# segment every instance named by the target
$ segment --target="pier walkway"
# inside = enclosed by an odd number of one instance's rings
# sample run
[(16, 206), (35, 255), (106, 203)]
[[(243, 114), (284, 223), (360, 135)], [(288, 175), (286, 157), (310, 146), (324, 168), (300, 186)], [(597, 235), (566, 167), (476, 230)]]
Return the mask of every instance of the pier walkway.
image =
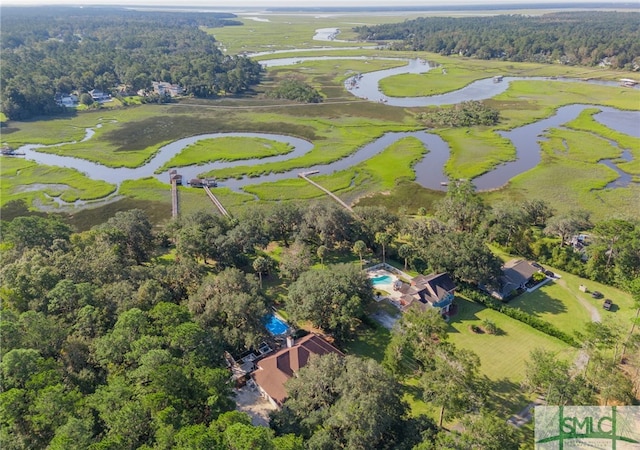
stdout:
[(308, 178), (308, 175), (316, 174), (319, 171), (311, 171), (309, 172), (303, 172), (298, 174), (298, 176), (324, 192), (332, 198), (342, 206), (350, 212), (355, 215), (354, 211), (351, 207), (330, 191), (317, 183)]
[(203, 188), (211, 200), (223, 216), (230, 217), (230, 215), (218, 199), (217, 199), (208, 186), (203, 186)]

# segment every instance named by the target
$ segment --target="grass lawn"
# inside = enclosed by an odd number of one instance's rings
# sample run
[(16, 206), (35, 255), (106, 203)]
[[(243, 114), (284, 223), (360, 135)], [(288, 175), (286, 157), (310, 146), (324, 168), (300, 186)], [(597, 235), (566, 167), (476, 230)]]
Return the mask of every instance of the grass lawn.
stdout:
[[(609, 323), (619, 328), (624, 335), (631, 329), (632, 321), (636, 311), (631, 294), (611, 286), (609, 286), (574, 275), (554, 268), (550, 268), (554, 272), (560, 274), (566, 286), (565, 290), (572, 296), (579, 296), (599, 311), (604, 324)], [(605, 296), (601, 299), (595, 299), (588, 293), (582, 293), (579, 289), (579, 285), (584, 285), (588, 288), (590, 292), (597, 291), (601, 292)], [(602, 305), (605, 298), (611, 299), (615, 306), (609, 311), (603, 310)]]
[(341, 347), (346, 354), (352, 354), (357, 356), (370, 358), (375, 360), (380, 363), (383, 360), (386, 347), (390, 339), (391, 334), (389, 330), (380, 325), (375, 324), (371, 326), (363, 324), (357, 331), (356, 335), (352, 339), (345, 341)]
[(575, 335), (575, 332), (582, 332), (585, 324), (591, 321), (591, 317), (590, 313), (577, 299), (572, 289), (565, 285), (564, 280), (555, 280), (550, 282), (530, 293), (525, 293), (517, 297), (509, 302), (509, 306), (521, 309), (554, 325), (562, 331), (571, 335)]
[[(578, 351), (562, 342), (509, 317), (458, 296), (456, 300), (458, 307), (458, 314), (451, 319), (449, 330), (449, 338), (456, 346), (476, 352), (481, 361), (480, 373), (489, 380), (491, 392), (490, 403), (505, 416), (519, 412), (531, 399), (520, 391), (520, 383), (524, 377), (525, 364), (531, 351), (536, 348), (543, 348), (557, 353), (559, 357), (571, 361), (575, 359)], [(379, 362), (383, 360), (385, 347), (390, 339), (390, 331), (381, 326), (366, 326), (362, 325), (354, 338), (344, 343), (343, 348), (345, 353), (372, 358)], [(437, 411), (421, 400), (416, 379), (410, 378), (402, 382), (405, 386), (405, 398), (410, 404), (414, 415), (424, 413), (436, 419)], [(471, 331), (471, 325), (479, 325), (486, 319), (493, 321), (500, 331), (497, 335), (476, 334)]]
[[(461, 297), (457, 296), (458, 314), (451, 319), (449, 330), (449, 338), (456, 346), (473, 351), (480, 357), (481, 364), (480, 373), (490, 380), (493, 401), (511, 413), (518, 412), (530, 400), (521, 394), (519, 384), (524, 379), (525, 365), (531, 351), (536, 348), (543, 348), (556, 353), (561, 358), (573, 361), (577, 354), (577, 350), (560, 341), (534, 329), (527, 325)], [(472, 325), (480, 326), (485, 318), (495, 323), (500, 332), (494, 335), (473, 333), (470, 329)]]

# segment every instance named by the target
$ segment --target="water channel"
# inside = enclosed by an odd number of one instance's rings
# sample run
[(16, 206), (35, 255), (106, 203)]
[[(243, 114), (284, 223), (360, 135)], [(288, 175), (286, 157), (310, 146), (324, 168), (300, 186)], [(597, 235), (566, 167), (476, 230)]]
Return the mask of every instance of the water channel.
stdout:
[[(184, 138), (163, 146), (154, 157), (143, 166), (136, 168), (111, 168), (82, 159), (39, 152), (45, 145), (33, 144), (22, 146), (19, 151), (25, 153), (25, 158), (47, 165), (73, 168), (85, 173), (88, 177), (118, 185), (126, 180), (154, 176), (165, 183), (169, 180), (168, 171), (155, 173), (176, 154), (189, 145), (200, 140), (226, 136), (245, 137), (259, 137), (289, 144), (295, 149), (284, 155), (230, 162), (216, 162), (179, 168), (179, 173), (187, 180), (209, 171), (238, 165), (249, 166), (287, 160), (299, 157), (312, 150), (313, 144), (302, 139), (277, 134), (255, 133), (213, 133)], [(623, 111), (608, 107), (580, 104), (560, 107), (554, 115), (534, 123), (499, 133), (504, 137), (511, 140), (516, 150), (515, 160), (498, 166), (473, 180), (478, 190), (488, 190), (502, 187), (513, 177), (536, 166), (540, 160), (540, 141), (545, 130), (560, 126), (574, 119), (585, 109), (594, 107), (601, 110), (593, 117), (599, 122), (614, 130), (640, 138), (640, 111)], [(423, 159), (415, 165), (416, 181), (424, 187), (444, 191), (447, 178), (442, 170), (449, 157), (449, 146), (437, 135), (424, 131), (410, 132), (389, 132), (346, 157), (335, 162), (253, 177), (224, 180), (220, 185), (240, 192), (244, 186), (292, 178), (302, 171), (318, 171), (324, 175), (347, 169), (376, 155), (400, 139), (407, 137), (414, 137), (420, 140), (428, 150)], [(427, 97), (403, 98), (385, 97), (385, 104), (393, 106), (422, 106), (446, 104), (490, 98), (507, 89), (510, 81), (546, 79), (538, 77), (519, 78), (505, 77), (502, 82), (496, 83), (491, 79), (477, 81), (460, 90), (445, 94)], [(354, 84), (350, 79), (345, 85), (354, 96), (375, 100), (382, 97), (377, 84), (381, 78), (403, 73), (422, 73), (432, 68), (426, 61), (412, 60), (402, 67), (378, 71), (358, 76)], [(278, 60), (262, 61), (266, 66), (287, 65), (300, 61), (324, 59), (360, 59), (356, 57), (324, 57), (283, 58)], [(618, 169), (612, 161), (607, 160), (602, 162), (617, 171), (629, 183), (631, 178)], [(613, 181), (608, 187), (612, 188), (627, 184)], [(88, 129), (84, 140), (90, 139), (94, 130)], [(557, 81), (575, 82), (580, 80), (561, 79)], [(622, 156), (627, 159), (632, 155), (627, 151)]]

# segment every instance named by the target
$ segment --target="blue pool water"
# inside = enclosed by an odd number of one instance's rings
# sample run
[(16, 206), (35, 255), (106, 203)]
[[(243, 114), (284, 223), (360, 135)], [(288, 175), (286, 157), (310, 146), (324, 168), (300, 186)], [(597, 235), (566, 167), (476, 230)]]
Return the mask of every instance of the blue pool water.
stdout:
[(383, 276), (379, 276), (371, 278), (372, 282), (374, 286), (382, 284), (391, 284), (393, 280), (391, 276), (387, 275), (381, 275)]
[(285, 334), (289, 329), (288, 325), (273, 314), (270, 314), (264, 317), (265, 326), (269, 333), (275, 336)]

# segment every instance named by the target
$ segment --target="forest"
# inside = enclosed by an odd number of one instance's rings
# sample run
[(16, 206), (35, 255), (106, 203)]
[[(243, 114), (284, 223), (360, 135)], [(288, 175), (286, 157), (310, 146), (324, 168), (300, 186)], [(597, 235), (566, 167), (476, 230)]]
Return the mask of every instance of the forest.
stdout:
[(150, 88), (153, 80), (178, 84), (184, 88), (186, 94), (198, 97), (213, 97), (244, 92), (260, 80), (262, 69), (258, 63), (242, 56), (225, 55), (218, 47), (215, 39), (199, 28), (241, 25), (230, 14), (135, 11), (115, 8), (42, 8), (37, 14), (29, 8), (3, 8), (2, 16), (1, 50), (2, 70), (0, 79), (2, 112), (11, 120), (22, 120), (36, 116), (61, 113), (66, 110), (56, 104), (55, 94), (68, 94), (76, 90), (80, 94), (96, 89), (116, 95), (122, 92), (131, 93)]
[[(254, 347), (267, 336), (262, 317), (275, 306), (287, 312), (291, 323), (308, 323), (332, 336), (339, 349), (362, 330), (376, 326), (365, 312), (373, 297), (372, 284), (361, 269), (362, 258), (394, 258), (420, 273), (448, 271), (462, 287), (461, 294), (487, 305), (486, 295), (474, 286), (492, 282), (499, 274), (500, 262), (488, 244), (614, 285), (632, 293), (640, 312), (640, 223), (632, 220), (613, 219), (593, 224), (585, 212), (557, 215), (541, 200), (486, 206), (468, 183), (454, 183), (431, 215), (403, 216), (379, 207), (356, 207), (353, 214), (331, 203), (277, 203), (232, 219), (201, 211), (155, 227), (141, 210), (119, 212), (92, 230), (76, 233), (57, 216), (33, 214), (2, 223), (0, 283), (1, 287), (0, 444), (3, 449), (339, 449), (518, 449), (523, 435), (486, 407), (492, 384), (479, 374), (479, 356), (450, 342), (447, 324), (435, 309), (407, 311), (393, 330), (381, 363), (352, 354), (343, 359), (331, 354), (315, 359), (287, 384), (289, 395), (282, 409), (272, 414), (270, 428), (252, 426), (248, 415), (235, 411), (229, 372), (223, 365), (223, 351), (237, 353)], [(552, 352), (540, 350), (531, 353), (522, 390), (543, 393), (555, 404), (592, 404), (599, 401), (631, 402), (638, 387), (605, 349), (626, 335), (625, 349), (617, 354), (631, 370), (640, 371), (640, 341), (633, 329), (616, 329), (610, 324), (592, 323), (577, 338), (592, 361), (588, 373), (573, 373), (568, 362), (556, 360)], [(439, 420), (409, 413), (401, 381), (415, 376), (418, 395), (437, 408)], [(566, 242), (573, 234), (587, 230), (593, 237), (587, 261)], [(464, 426), (458, 431), (446, 430), (442, 421), (458, 420)], [(516, 319), (536, 325), (530, 315), (521, 311)], [(340, 256), (341, 263), (327, 262), (329, 253)], [(280, 286), (274, 294), (262, 281)], [(553, 326), (538, 328), (551, 335)]]
[(610, 68), (638, 71), (640, 67), (640, 14), (636, 12), (583, 12), (550, 13), (539, 16), (511, 15), (501, 15), (486, 17), (465, 17), (461, 18), (441, 17), (420, 18), (397, 23), (355, 27), (360, 39), (371, 41), (396, 41), (390, 47), (399, 50), (429, 51), (443, 55), (457, 55), (482, 59), (494, 59), (519, 62), (558, 63), (570, 65), (594, 66), (602, 63)]

